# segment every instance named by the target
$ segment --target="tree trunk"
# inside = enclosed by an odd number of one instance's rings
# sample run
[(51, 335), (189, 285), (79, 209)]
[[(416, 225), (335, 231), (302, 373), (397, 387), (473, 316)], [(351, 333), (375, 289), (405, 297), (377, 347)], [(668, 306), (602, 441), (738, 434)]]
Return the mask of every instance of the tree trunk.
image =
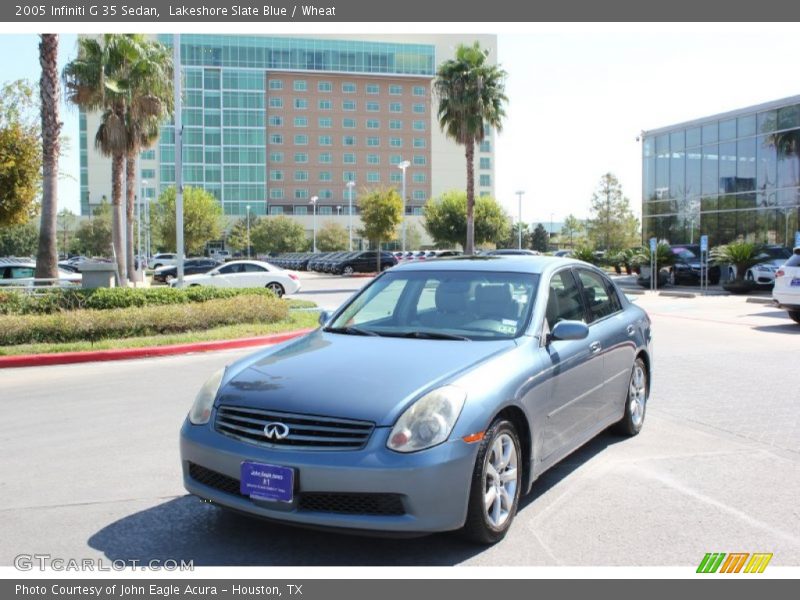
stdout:
[(376, 272), (379, 273), (381, 272), (381, 243), (380, 239), (376, 241), (377, 263), (377, 267)]
[(123, 175), (125, 158), (123, 153), (115, 153), (112, 158), (112, 244), (118, 273), (117, 286), (123, 286), (127, 278), (125, 248), (125, 213), (122, 202), (122, 195)]
[(474, 142), (470, 139), (465, 145), (465, 152), (467, 167), (467, 226), (466, 241), (464, 251), (466, 255), (474, 255), (474, 204), (475, 200), (474, 195)]
[(35, 274), (36, 278), (58, 279), (58, 262), (56, 242), (57, 232), (57, 191), (58, 163), (60, 148), (59, 140), (62, 124), (59, 120), (60, 87), (57, 62), (58, 50), (58, 34), (42, 34), (39, 49), (41, 70), (40, 87), (43, 156), (43, 174), (40, 230)]
[(134, 208), (136, 197), (136, 157), (137, 151), (133, 150), (127, 154), (126, 159), (126, 251), (128, 279), (132, 282), (134, 281), (136, 269), (135, 264), (134, 237)]

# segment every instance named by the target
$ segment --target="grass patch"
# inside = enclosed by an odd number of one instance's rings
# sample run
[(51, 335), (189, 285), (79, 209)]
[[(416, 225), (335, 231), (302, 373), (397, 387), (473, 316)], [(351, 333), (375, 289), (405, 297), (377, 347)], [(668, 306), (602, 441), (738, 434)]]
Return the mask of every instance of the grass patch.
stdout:
[(136, 348), (198, 342), (234, 339), (266, 335), (306, 328), (315, 328), (318, 324), (318, 313), (310, 311), (305, 312), (293, 311), (284, 319), (270, 323), (252, 323), (221, 326), (205, 330), (188, 331), (183, 333), (165, 335), (143, 336), (120, 339), (106, 339), (95, 342), (81, 341), (77, 342), (48, 344), (44, 343), (34, 343), (0, 347), (0, 356), (98, 350)]

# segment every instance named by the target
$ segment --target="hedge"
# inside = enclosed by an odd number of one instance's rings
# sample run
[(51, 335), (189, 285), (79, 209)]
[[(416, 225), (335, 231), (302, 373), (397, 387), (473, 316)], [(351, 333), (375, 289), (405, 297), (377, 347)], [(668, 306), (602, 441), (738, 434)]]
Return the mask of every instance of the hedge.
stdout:
[(263, 288), (246, 288), (242, 289), (205, 287), (200, 286), (180, 289), (167, 287), (145, 288), (54, 289), (38, 292), (34, 294), (0, 289), (0, 314), (11, 315), (46, 314), (83, 309), (105, 310), (135, 307), (158, 306), (203, 302), (211, 300), (231, 298), (243, 295), (253, 295), (265, 297), (273, 297), (273, 293)]
[(271, 323), (287, 319), (289, 312), (288, 304), (268, 294), (243, 294), (234, 297), (211, 300), (204, 302), (188, 302), (166, 305), (124, 308), (112, 311), (84, 309), (56, 312), (50, 314), (0, 315), (0, 346), (33, 343), (53, 343), (133, 337), (184, 332), (195, 330), (204, 330), (219, 326), (249, 323)]

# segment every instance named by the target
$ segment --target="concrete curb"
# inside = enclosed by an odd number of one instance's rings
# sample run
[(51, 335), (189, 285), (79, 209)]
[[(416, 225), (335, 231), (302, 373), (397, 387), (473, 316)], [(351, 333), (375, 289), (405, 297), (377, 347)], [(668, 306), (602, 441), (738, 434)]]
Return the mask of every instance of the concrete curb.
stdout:
[(753, 303), (769, 305), (774, 305), (774, 301), (770, 298), (748, 297), (746, 301), (748, 303)]
[(696, 294), (692, 292), (663, 291), (658, 292), (659, 296), (667, 297), (686, 298), (695, 298)]
[(283, 333), (230, 340), (225, 340), (136, 348), (26, 355), (0, 356), (0, 369), (9, 368), (58, 365), (102, 361), (128, 360), (133, 359), (184, 354), (242, 348), (280, 343), (308, 333), (314, 329), (302, 329)]

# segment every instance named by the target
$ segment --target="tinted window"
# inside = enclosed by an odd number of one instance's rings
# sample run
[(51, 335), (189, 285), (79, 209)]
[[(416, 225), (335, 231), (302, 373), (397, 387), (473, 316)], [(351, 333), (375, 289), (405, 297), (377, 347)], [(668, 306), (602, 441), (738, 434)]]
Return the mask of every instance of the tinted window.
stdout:
[(550, 283), (546, 313), (546, 320), (550, 330), (560, 321), (565, 320), (586, 321), (580, 291), (570, 270), (563, 270), (553, 276)]
[(619, 302), (618, 297), (616, 304), (610, 299), (606, 283), (602, 276), (593, 272), (580, 269), (578, 273), (590, 311), (590, 322), (597, 320), (610, 315), (619, 310)]
[(233, 265), (227, 265), (219, 269), (219, 272), (223, 274), (227, 274), (236, 273), (240, 271), (240, 266), (242, 265), (235, 264)]
[(243, 265), (244, 269), (243, 268), (244, 272), (264, 272), (267, 270), (259, 265), (249, 264), (245, 264)]
[(10, 267), (10, 278), (16, 279), (19, 278), (29, 278), (34, 277), (35, 269), (28, 267)]

